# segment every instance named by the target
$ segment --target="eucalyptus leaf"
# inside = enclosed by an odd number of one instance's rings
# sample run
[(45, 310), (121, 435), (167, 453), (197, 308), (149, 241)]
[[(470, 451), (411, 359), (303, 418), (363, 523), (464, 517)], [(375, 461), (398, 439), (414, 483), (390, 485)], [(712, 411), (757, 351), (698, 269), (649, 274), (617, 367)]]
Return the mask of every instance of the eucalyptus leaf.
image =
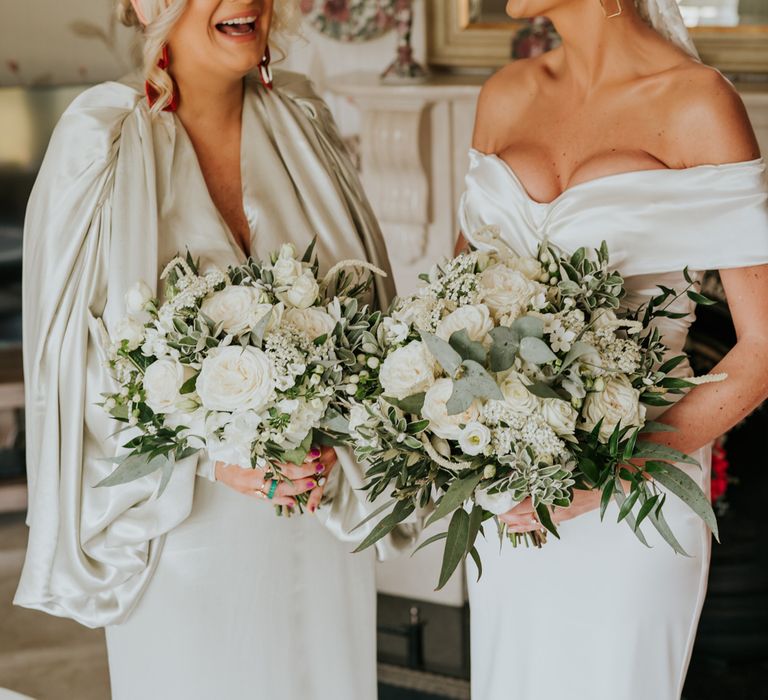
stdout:
[(656, 443), (645, 441), (638, 441), (634, 457), (651, 460), (660, 460), (678, 463), (684, 463), (701, 467), (699, 462), (694, 458), (673, 448)]
[(385, 401), (396, 406), (407, 413), (416, 414), (420, 414), (424, 404), (425, 396), (425, 392), (420, 392), (422, 393), (415, 394), (400, 400), (389, 397), (383, 397)]
[(472, 546), (469, 550), (469, 554), (472, 558), (475, 564), (478, 571), (477, 582), (481, 579), (483, 571), (482, 562), (476, 547)]
[(168, 458), (164, 456), (160, 456), (150, 459), (148, 455), (144, 454), (133, 454), (119, 460), (119, 466), (107, 477), (95, 485), (95, 487), (109, 487), (121, 485), (135, 481), (159, 470), (163, 468), (164, 464)]
[(251, 332), (251, 341), (255, 347), (261, 349), (263, 344), (263, 340), (268, 326), (272, 318), (273, 312), (271, 308), (259, 321)]
[(543, 381), (537, 381), (530, 384), (523, 382), (525, 387), (527, 388), (530, 393), (542, 399), (552, 399), (565, 400), (553, 388)]
[(535, 338), (542, 339), (544, 335), (544, 323), (542, 319), (534, 316), (524, 316), (517, 319), (511, 324), (511, 330), (517, 333), (521, 338)]
[(445, 517), (458, 508), (463, 507), (464, 503), (470, 498), (482, 478), (482, 473), (473, 473), (466, 477), (460, 478), (455, 480), (437, 503), (435, 509), (427, 521), (425, 526), (428, 526), (437, 521)]
[(653, 421), (647, 421), (643, 426), (640, 433), (653, 433), (672, 432), (676, 432), (679, 430), (674, 427), (664, 423)]
[(654, 508), (649, 515), (648, 519), (653, 525), (657, 531), (676, 553), (686, 557), (690, 556), (677, 539), (667, 522), (660, 508)]
[(654, 461), (646, 463), (645, 469), (658, 483), (677, 496), (693, 510), (708, 526), (717, 540), (719, 541), (718, 523), (709, 499), (695, 481), (685, 472), (672, 464)]
[(544, 365), (556, 361), (558, 358), (544, 341), (535, 337), (526, 337), (521, 340), (519, 353), (521, 357), (528, 362), (537, 365)]
[(395, 498), (383, 504), (377, 508), (371, 513), (363, 520), (352, 528), (349, 533), (354, 532), (370, 521), (383, 512), (398, 502)]
[(489, 334), (493, 341), (490, 350), (490, 369), (495, 372), (502, 372), (507, 370), (513, 366), (520, 344), (520, 333), (502, 325), (493, 329)]
[(495, 400), (503, 400), (503, 395), (497, 383), (483, 366), (469, 359), (463, 362), (463, 372), (461, 377), (453, 381), (453, 392), (447, 403), (447, 409), (448, 415), (457, 415), (468, 409), (474, 399)]
[(574, 343), (564, 359), (560, 371), (561, 373), (577, 360), (586, 355), (591, 354), (597, 354), (595, 348), (590, 344), (580, 341)]
[(448, 375), (452, 377), (457, 373), (462, 363), (462, 357), (452, 348), (450, 344), (433, 334), (425, 332), (421, 332), (421, 337), (430, 352)]
[[(628, 525), (641, 543), (647, 547), (650, 547), (644, 534), (641, 529), (637, 527), (636, 520), (633, 514), (630, 512), (626, 514), (625, 519)], [(627, 498), (620, 480), (618, 478), (614, 480), (613, 491), (613, 496), (615, 501), (621, 510)]]
[(166, 460), (162, 467), (161, 478), (157, 491), (157, 498), (161, 497), (165, 491), (169, 483), (174, 469), (175, 461), (171, 455)]
[(412, 552), (410, 556), (412, 557), (418, 552), (429, 545), (441, 540), (447, 538), (448, 534), (447, 532), (443, 532), (437, 534), (430, 537), (424, 541)]
[(454, 512), (449, 524), (439, 580), (436, 590), (442, 589), (451, 577), (466, 555), (469, 530), (469, 516), (465, 510), (460, 508)]
[(487, 353), (482, 343), (471, 340), (466, 329), (461, 329), (452, 334), (449, 341), (450, 346), (461, 356), (463, 360), (472, 360), (480, 364), (485, 364)]
[(409, 516), (415, 510), (415, 506), (411, 501), (404, 500), (397, 502), (393, 511), (379, 522), (368, 535), (354, 551), (354, 553), (358, 553), (366, 549), (390, 533), (395, 527)]

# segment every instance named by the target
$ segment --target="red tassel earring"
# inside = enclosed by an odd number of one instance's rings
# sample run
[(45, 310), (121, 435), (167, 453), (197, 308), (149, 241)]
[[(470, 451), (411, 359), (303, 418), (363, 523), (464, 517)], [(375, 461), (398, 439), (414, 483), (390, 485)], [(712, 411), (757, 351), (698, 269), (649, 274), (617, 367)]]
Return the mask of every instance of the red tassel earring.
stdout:
[(259, 65), (259, 73), (261, 81), (265, 87), (271, 90), (273, 87), (273, 74), (270, 66), (271, 60), (271, 56), (269, 46), (266, 46), (265, 53)]
[[(162, 110), (168, 112), (176, 112), (179, 104), (179, 92), (175, 81), (171, 78), (173, 85), (173, 90), (170, 103)], [(150, 108), (155, 104), (159, 96), (157, 89), (148, 80), (145, 84), (145, 89), (147, 98)], [(157, 66), (162, 70), (167, 71), (170, 65), (170, 54), (167, 44), (162, 48), (162, 53)]]

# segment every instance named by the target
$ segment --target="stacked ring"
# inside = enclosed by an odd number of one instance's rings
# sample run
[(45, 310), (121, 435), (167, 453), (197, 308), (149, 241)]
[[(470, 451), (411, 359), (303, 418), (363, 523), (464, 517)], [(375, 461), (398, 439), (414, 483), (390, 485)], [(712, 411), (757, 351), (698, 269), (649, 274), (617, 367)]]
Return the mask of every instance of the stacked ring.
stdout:
[(274, 497), (278, 487), (278, 483), (276, 479), (272, 479), (267, 497), (271, 501)]

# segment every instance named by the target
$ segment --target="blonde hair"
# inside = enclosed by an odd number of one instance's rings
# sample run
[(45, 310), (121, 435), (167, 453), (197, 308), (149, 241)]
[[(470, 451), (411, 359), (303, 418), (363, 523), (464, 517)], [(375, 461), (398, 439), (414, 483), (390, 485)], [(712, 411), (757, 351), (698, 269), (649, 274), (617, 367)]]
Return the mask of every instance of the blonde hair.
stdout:
[[(172, 101), (174, 86), (169, 73), (158, 66), (163, 49), (174, 27), (186, 9), (188, 0), (139, 0), (149, 24), (143, 25), (133, 8), (131, 0), (118, 0), (117, 7), (118, 18), (124, 25), (137, 28), (143, 35), (142, 60), (145, 79), (154, 87), (158, 96), (151, 109), (152, 113), (161, 113)], [(271, 37), (277, 32), (283, 35), (296, 33), (300, 24), (300, 18), (297, 0), (275, 0)]]

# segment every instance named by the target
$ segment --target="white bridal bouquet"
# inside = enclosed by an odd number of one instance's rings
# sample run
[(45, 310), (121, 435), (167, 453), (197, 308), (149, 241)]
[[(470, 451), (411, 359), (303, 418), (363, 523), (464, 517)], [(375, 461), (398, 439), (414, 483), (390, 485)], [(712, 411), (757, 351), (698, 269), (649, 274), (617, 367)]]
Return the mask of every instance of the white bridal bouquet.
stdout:
[(165, 301), (160, 303), (145, 284), (137, 283), (126, 295), (127, 316), (113, 333), (109, 362), (120, 390), (104, 396), (104, 409), (136, 433), (125, 446), (128, 452), (114, 460), (118, 466), (99, 486), (116, 486), (161, 470), (159, 494), (167, 487), (175, 462), (205, 448), (213, 461), (268, 469), (278, 481), (283, 478), (276, 463), (302, 463), (311, 447), (322, 438), (318, 430), (345, 388), (343, 365), (355, 360), (354, 347), (349, 336), (365, 326), (369, 311), (361, 303), (371, 287), (371, 277), (350, 270), (385, 273), (362, 261), (344, 261), (334, 266), (324, 278), (319, 277), (313, 244), (299, 260), (293, 245), (285, 245), (266, 263), (251, 259), (240, 266), (201, 272), (190, 255), (172, 260), (161, 275), (165, 283)]
[[(712, 303), (693, 289), (695, 283), (686, 270), (687, 288), (679, 293), (666, 288), (645, 307), (632, 311), (618, 311), (625, 292), (622, 276), (610, 270), (607, 246), (566, 256), (549, 245), (542, 245), (536, 258), (517, 256), (495, 237), (498, 253), (469, 252), (431, 270), (418, 294), (396, 301), (387, 316), (374, 318), (367, 332), (369, 359), (349, 392), (347, 437), (359, 460), (367, 465), (367, 486), (372, 501), (391, 488), (392, 499), (371, 517), (389, 511), (359, 548), (368, 547), (420, 507), (435, 506), (429, 522), (451, 515), (449, 530), (427, 541), (446, 539), (439, 588), (468, 554), (481, 566), (474, 544), (484, 522), (530, 496), (541, 525), (557, 537), (549, 509), (569, 506), (574, 489), (600, 489), (603, 515), (611, 498), (619, 502), (619, 516), (644, 541), (639, 525), (647, 519), (677, 552), (684, 551), (663, 518), (664, 488), (683, 499), (716, 534), (717, 525), (707, 496), (676, 463), (697, 464), (690, 456), (641, 438), (644, 433), (670, 430), (666, 425), (646, 421), (646, 405), (669, 405), (667, 394), (680, 393), (702, 381), (715, 381), (723, 378), (681, 379), (670, 375), (686, 356), (671, 357), (653, 320), (677, 315), (668, 309), (683, 293), (698, 303)], [(511, 541), (542, 546), (546, 532), (510, 534)]]

